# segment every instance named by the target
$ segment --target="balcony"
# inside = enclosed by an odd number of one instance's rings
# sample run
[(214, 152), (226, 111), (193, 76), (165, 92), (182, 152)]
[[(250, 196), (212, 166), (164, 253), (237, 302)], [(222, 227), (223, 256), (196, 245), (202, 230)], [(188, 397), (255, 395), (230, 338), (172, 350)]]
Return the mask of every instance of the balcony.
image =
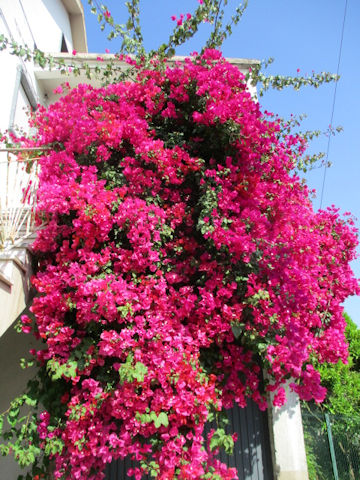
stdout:
[(38, 158), (34, 154), (33, 149), (11, 148), (7, 149), (0, 149), (0, 254), (22, 244), (35, 232), (35, 221), (36, 195), (38, 184), (38, 175), (39, 169)]
[(34, 239), (36, 230), (42, 227), (35, 224), (35, 216), (39, 170), (38, 155), (39, 151), (34, 149), (12, 148), (5, 148), (0, 150), (0, 303), (2, 311), (0, 326), (0, 338), (24, 309), (28, 301), (30, 290), (31, 262), (31, 255), (27, 247)]

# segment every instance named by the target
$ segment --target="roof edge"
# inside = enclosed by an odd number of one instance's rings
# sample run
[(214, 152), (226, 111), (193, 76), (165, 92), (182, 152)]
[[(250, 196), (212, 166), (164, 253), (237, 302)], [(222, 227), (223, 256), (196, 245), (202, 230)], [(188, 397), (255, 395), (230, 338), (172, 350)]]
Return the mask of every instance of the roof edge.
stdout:
[[(75, 56), (70, 53), (65, 53), (48, 53), (55, 58), (60, 58), (64, 60), (69, 59), (79, 61), (95, 61), (100, 58), (104, 60), (112, 60), (116, 62), (122, 62), (127, 63), (122, 60), (120, 60), (113, 54), (92, 53), (84, 52), (85, 53), (80, 52)], [(244, 68), (252, 66), (261, 64), (261, 61), (257, 59), (250, 59), (234, 57), (224, 57), (228, 62), (240, 68)], [(167, 59), (167, 62), (171, 63), (180, 62), (184, 62), (186, 58), (190, 58), (190, 56), (174, 56)]]
[(81, 0), (61, 0), (61, 1), (69, 14), (71, 15), (75, 15), (80, 14), (84, 16), (84, 9)]
[(80, 0), (60, 0), (69, 14), (69, 18), (71, 30), (73, 44), (73, 48), (77, 51), (83, 53), (88, 53), (85, 19), (83, 6)]

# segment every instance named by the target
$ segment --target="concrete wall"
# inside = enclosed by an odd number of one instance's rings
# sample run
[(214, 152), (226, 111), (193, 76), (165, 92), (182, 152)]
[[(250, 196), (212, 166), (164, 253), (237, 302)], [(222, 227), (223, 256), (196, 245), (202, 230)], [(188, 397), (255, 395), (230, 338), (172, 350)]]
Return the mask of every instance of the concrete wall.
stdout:
[(6, 332), (9, 327), (25, 308), (29, 299), (30, 290), (31, 262), (30, 254), (26, 248), (15, 248), (6, 252), (0, 253), (0, 304), (1, 308), (0, 325), (0, 337)]
[(299, 397), (286, 386), (287, 402), (283, 407), (275, 407), (271, 405), (269, 408), (269, 427), (272, 444), (272, 450), (274, 474), (274, 480), (308, 480), (308, 474), (304, 438)]

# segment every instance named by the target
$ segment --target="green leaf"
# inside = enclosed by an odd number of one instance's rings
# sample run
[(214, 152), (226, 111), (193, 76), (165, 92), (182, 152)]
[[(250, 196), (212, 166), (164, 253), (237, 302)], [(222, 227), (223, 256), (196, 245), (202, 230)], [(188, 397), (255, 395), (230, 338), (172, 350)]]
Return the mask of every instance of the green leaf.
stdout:
[(230, 434), (226, 434), (224, 429), (222, 428), (218, 428), (214, 433), (210, 441), (210, 450), (214, 450), (217, 448), (223, 448), (228, 455), (232, 454), (234, 445), (234, 442), (232, 437)]
[(225, 434), (225, 433), (224, 429), (217, 429), (212, 436), (209, 446), (211, 451), (215, 450), (216, 448), (220, 448), (222, 444), (222, 439)]
[(144, 378), (148, 371), (147, 367), (142, 363), (141, 362), (137, 362), (135, 366), (135, 371), (134, 369), (133, 377), (140, 383), (144, 382)]
[(58, 380), (64, 376), (64, 377), (68, 378), (72, 378), (76, 377), (77, 373), (77, 365), (78, 367), (77, 361), (71, 360), (64, 364), (60, 364), (57, 360), (51, 359), (47, 363), (47, 369), (52, 380), (54, 381)]
[(7, 456), (9, 454), (10, 450), (10, 446), (8, 445), (0, 444), (0, 454), (3, 456)]
[(244, 331), (244, 324), (234, 323), (231, 327), (233, 335), (234, 335), (235, 339), (239, 339), (242, 335)]
[(13, 407), (9, 412), (8, 417), (7, 415), (7, 420), (10, 425), (10, 426), (14, 427), (16, 425), (18, 418), (20, 410), (20, 408), (18, 407)]
[(160, 423), (161, 426), (161, 423), (164, 427), (168, 427), (169, 423), (168, 419), (168, 415), (164, 412), (161, 412), (158, 417), (158, 419)]

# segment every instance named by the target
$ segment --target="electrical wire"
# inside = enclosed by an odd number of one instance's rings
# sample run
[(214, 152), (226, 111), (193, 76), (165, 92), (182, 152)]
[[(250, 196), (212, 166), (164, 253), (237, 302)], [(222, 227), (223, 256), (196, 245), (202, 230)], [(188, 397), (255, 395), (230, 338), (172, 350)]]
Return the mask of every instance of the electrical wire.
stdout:
[[(335, 107), (338, 82), (336, 80), (335, 85), (333, 99), (331, 115), (329, 131), (327, 147), (326, 155), (326, 159), (324, 168), (324, 172), (322, 185), (320, 201), (320, 210), (322, 206), (326, 177), (328, 161), (332, 134), (331, 130), (333, 125), (333, 122)], [(339, 74), (342, 52), (343, 42), (345, 26), (346, 14), (347, 14), (348, 0), (345, 0), (345, 5), (342, 26), (341, 37), (339, 49), (338, 61), (336, 74), (339, 76)]]

